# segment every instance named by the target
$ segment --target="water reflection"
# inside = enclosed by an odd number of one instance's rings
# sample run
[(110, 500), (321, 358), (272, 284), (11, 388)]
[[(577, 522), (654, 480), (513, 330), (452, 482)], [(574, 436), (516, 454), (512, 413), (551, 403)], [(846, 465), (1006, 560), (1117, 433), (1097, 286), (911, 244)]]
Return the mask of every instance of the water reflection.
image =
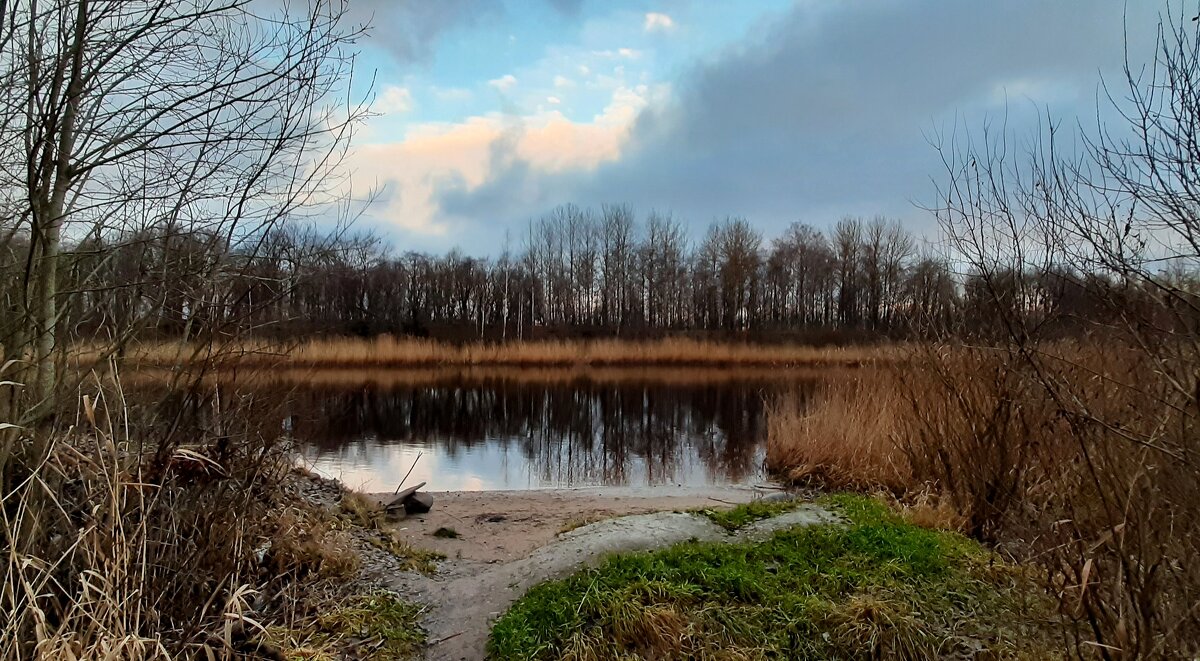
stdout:
[(694, 384), (602, 383), (589, 382), (551, 383), (504, 382), (410, 385), (320, 386), (294, 391), (290, 405), (292, 433), (304, 455), (318, 471), (337, 477), (351, 486), (373, 490), (390, 490), (413, 468), (408, 484), (425, 480), (433, 490), (524, 489), (609, 485), (647, 486), (670, 485), (743, 484), (761, 480), (765, 438), (764, 399), (783, 383), (757, 381)]

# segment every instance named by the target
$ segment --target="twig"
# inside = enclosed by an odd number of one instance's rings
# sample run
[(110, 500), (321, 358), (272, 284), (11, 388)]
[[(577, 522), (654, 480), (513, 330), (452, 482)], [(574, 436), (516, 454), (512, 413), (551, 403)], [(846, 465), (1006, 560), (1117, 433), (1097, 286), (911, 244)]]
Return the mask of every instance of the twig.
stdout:
[(449, 635), (429, 643), (429, 646), (434, 646), (463, 634), (466, 631), (464, 630)]
[(418, 451), (418, 454), (409, 470), (394, 491), (394, 495), (398, 493), (405, 482), (414, 470), (417, 463), (421, 457), (423, 453)]

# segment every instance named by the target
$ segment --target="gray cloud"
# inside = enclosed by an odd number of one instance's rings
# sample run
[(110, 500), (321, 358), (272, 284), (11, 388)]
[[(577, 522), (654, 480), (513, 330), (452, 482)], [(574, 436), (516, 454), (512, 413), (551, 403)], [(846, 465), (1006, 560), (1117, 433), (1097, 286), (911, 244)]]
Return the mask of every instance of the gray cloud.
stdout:
[(548, 0), (551, 6), (560, 12), (565, 15), (572, 16), (578, 15), (584, 0)]
[[(1110, 80), (1119, 77), (1125, 41), (1123, 0), (920, 0), (798, 4), (791, 12), (749, 36), (747, 42), (682, 75), (670, 106), (647, 109), (639, 119), (628, 151), (618, 160), (587, 174), (545, 175), (510, 155), (488, 183), (472, 191), (451, 187), (441, 191), (441, 209), (460, 223), (479, 224), (480, 249), (487, 250), (495, 236), (558, 203), (630, 202), (642, 210), (671, 208), (692, 222), (694, 234), (715, 217), (743, 214), (772, 235), (795, 219), (826, 225), (844, 213), (884, 213), (901, 218), (917, 230), (929, 229), (931, 221), (912, 201), (928, 201), (933, 191), (929, 178), (939, 174), (939, 157), (927, 140), (930, 133), (956, 123), (978, 128), (986, 118), (1003, 119), (1006, 93), (1010, 126), (1017, 133), (1032, 131), (1039, 116), (1034, 101), (1063, 119), (1094, 117), (1101, 74)], [(1140, 62), (1151, 58), (1158, 3), (1137, 2), (1127, 9), (1131, 58)]]
[(402, 62), (424, 61), (433, 54), (436, 43), (442, 34), (454, 28), (468, 26), (486, 18), (492, 18), (503, 10), (502, 4), (491, 0), (350, 0), (348, 4), (348, 18), (355, 23), (370, 23), (372, 40), (387, 49)]
[[(495, 0), (350, 0), (348, 4), (348, 18), (355, 23), (369, 23), (372, 27), (372, 40), (389, 50), (400, 62), (414, 62), (427, 60), (434, 54), (438, 38), (452, 29), (470, 26), (484, 20), (494, 20), (504, 12), (503, 4)], [(545, 0), (556, 10), (567, 16), (578, 16), (583, 0)]]

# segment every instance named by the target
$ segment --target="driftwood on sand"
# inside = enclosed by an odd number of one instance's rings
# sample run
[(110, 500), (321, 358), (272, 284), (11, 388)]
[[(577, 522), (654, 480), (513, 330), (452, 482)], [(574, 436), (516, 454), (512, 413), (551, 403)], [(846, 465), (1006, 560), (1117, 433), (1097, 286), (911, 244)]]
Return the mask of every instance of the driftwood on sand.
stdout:
[(433, 506), (433, 497), (427, 493), (420, 493), (418, 490), (426, 485), (426, 481), (397, 492), (395, 498), (385, 505), (384, 509), (390, 512), (403, 508), (406, 514), (419, 514), (428, 512)]

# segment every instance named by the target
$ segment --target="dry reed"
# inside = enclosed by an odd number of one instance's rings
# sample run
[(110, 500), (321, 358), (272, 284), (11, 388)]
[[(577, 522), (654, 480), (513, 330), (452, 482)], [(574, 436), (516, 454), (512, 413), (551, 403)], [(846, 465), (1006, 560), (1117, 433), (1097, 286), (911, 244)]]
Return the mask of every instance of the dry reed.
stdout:
[[(293, 347), (274, 346), (266, 343), (245, 343), (212, 349), (224, 356), (224, 364), (231, 367), (262, 366), (319, 367), (323, 368), (463, 366), (567, 367), (577, 366), (600, 367), (630, 366), (701, 367), (755, 366), (760, 367), (830, 366), (850, 367), (901, 360), (905, 354), (903, 347), (818, 347), (799, 345), (774, 345), (712, 341), (681, 338), (641, 341), (628, 341), (619, 339), (455, 344), (427, 340), (380, 336), (372, 339), (336, 338), (307, 341)], [(146, 343), (129, 349), (126, 358), (130, 364), (146, 366), (172, 366), (187, 362), (199, 356), (209, 359), (211, 351), (199, 351), (186, 345)], [(85, 346), (76, 353), (78, 362), (86, 365), (92, 353)]]
[[(521, 367), (500, 365), (467, 366), (398, 367), (392, 368), (290, 367), (244, 372), (225, 371), (212, 373), (205, 378), (212, 383), (238, 383), (252, 388), (291, 387), (382, 388), (433, 386), (449, 386), (465, 384), (526, 384), (567, 386), (571, 384), (684, 386), (733, 384), (757, 384), (773, 386), (792, 383), (815, 383), (858, 368), (818, 367), (807, 366), (784, 368), (691, 366), (667, 368), (651, 366), (592, 367), (582, 366), (543, 367)], [(125, 379), (127, 383), (152, 386), (165, 383), (171, 378), (171, 371), (153, 367), (143, 367), (133, 372)]]
[[(0, 612), (7, 614), (0, 628), (0, 658), (40, 660), (164, 660), (174, 658), (240, 658), (241, 653), (266, 650), (254, 635), (268, 616), (292, 620), (325, 581), (329, 590), (355, 573), (356, 561), (347, 542), (314, 511), (281, 498), (280, 484), (290, 467), (285, 455), (249, 436), (236, 446), (199, 444), (168, 447), (143, 447), (124, 438), (126, 412), (106, 410), (84, 397), (81, 423), (37, 441), (24, 436), (4, 458), (6, 483), (0, 515), (0, 537), (4, 542), (3, 574), (0, 578)], [(297, 591), (300, 577), (306, 578), (306, 594)]]
[(873, 370), (831, 377), (808, 399), (797, 393), (788, 393), (769, 403), (767, 410), (768, 427), (767, 464), (769, 469), (790, 482), (834, 489), (881, 489), (900, 494), (910, 486), (911, 476), (906, 457), (894, 442), (895, 420), (903, 404), (897, 389), (889, 383), (890, 373)]

